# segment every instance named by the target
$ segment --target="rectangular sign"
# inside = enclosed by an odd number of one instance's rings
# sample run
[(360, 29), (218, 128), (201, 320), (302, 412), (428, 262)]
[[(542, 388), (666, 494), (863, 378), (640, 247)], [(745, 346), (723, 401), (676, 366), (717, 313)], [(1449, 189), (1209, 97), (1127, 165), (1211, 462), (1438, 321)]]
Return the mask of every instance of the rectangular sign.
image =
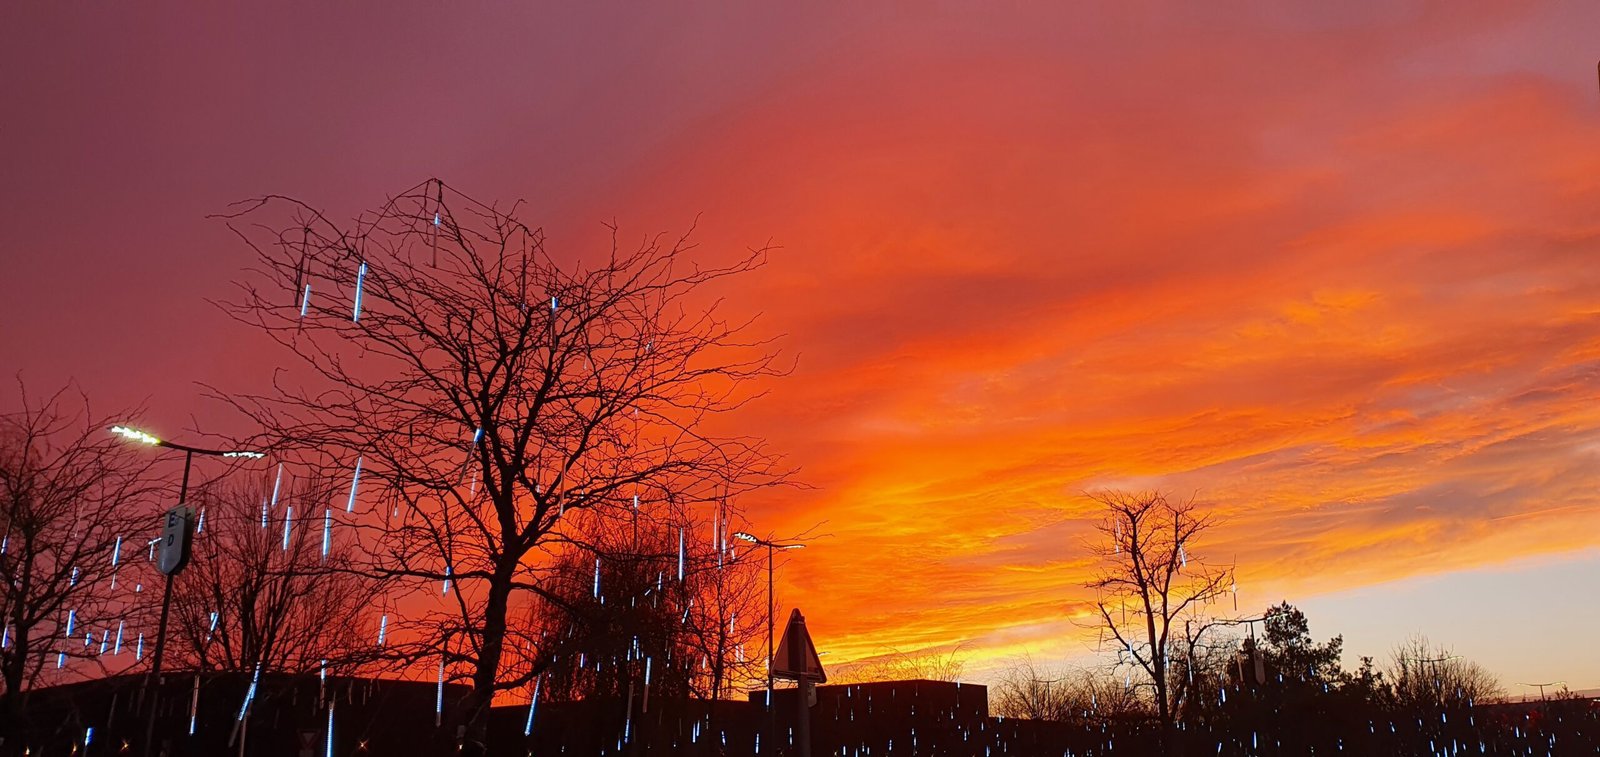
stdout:
[(164, 574), (175, 575), (187, 565), (191, 554), (193, 530), (192, 526), (193, 511), (185, 505), (178, 505), (165, 513), (159, 552), (158, 567)]

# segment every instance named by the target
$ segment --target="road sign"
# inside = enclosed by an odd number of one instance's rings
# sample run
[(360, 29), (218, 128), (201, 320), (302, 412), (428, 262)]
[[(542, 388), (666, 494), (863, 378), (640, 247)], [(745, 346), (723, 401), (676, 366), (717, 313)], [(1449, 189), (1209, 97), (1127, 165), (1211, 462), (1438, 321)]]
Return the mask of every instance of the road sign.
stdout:
[(826, 682), (826, 675), (805, 624), (803, 617), (798, 609), (794, 608), (774, 657), (773, 678), (820, 683)]
[(159, 550), (158, 567), (165, 575), (175, 575), (185, 567), (190, 559), (193, 533), (192, 523), (193, 511), (183, 504), (166, 511)]

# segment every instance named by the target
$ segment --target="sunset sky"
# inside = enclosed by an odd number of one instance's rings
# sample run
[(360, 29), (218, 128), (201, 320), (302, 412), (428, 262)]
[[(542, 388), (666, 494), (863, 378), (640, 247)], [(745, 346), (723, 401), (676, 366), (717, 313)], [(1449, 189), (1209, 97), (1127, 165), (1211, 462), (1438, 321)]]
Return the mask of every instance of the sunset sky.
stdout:
[(974, 679), (1025, 652), (1041, 663), (1089, 663), (1096, 635), (1083, 629), (1093, 512), (1084, 491), (1153, 488), (1195, 498), (1227, 521), (1190, 555), (1237, 565), (1243, 612), (1286, 599), (1306, 609), (1317, 637), (1345, 632), (1351, 653), (1379, 656), (1415, 630), (1492, 668), (1514, 695), (1530, 680), (1600, 687), (1600, 657), (1591, 650), (1600, 613), (1600, 175), (1597, 3), (1192, 3), (1143, 0), (1125, 3), (851, 4), (638, 4), (551, 11), (448, 4), (79, 4), (5, 3), (0, 13), (0, 370), (42, 390), (74, 377), (101, 408), (145, 402), (155, 426), (226, 430), (232, 420), (194, 382), (259, 390), (283, 356), (215, 309), (250, 256), (212, 214), (245, 197), (284, 192), (346, 216), (435, 175), (481, 200), (526, 200), (522, 218), (545, 229), (557, 258), (599, 253), (610, 220), (629, 238), (698, 225), (699, 254), (711, 262), (770, 241), (783, 249), (727, 297), (799, 362), (733, 422), (783, 451), (814, 490), (773, 492), (744, 503), (760, 530), (825, 533), (782, 571), (779, 597), (802, 608), (829, 666), (895, 650), (964, 648)]

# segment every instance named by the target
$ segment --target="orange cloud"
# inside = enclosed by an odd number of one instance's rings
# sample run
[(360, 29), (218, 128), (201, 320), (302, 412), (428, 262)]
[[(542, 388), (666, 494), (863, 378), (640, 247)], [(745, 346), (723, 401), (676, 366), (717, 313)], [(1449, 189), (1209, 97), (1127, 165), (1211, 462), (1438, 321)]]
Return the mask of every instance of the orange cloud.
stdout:
[(1320, 591), (1588, 546), (1600, 517), (1594, 456), (1600, 439), (1600, 266), (1594, 265), (1600, 125), (1571, 83), (1524, 71), (1462, 76), (1407, 41), (1413, 33), (1449, 45), (1488, 32), (1490, 19), (1420, 15), (1331, 28), (1300, 18), (1272, 35), (1215, 41), (1158, 32), (1114, 64), (1036, 45), (1016, 27), (996, 31), (985, 56), (959, 54), (927, 28), (846, 52), (723, 113), (637, 178), (638, 202), (668, 216), (691, 208), (650, 196), (669, 191), (704, 207), (721, 243), (773, 235), (787, 249), (736, 301), (762, 310), (800, 356), (798, 371), (744, 418), (789, 452), (818, 490), (752, 499), (752, 517), (779, 530), (828, 532), (783, 572), (782, 599), (801, 604), (836, 660), (971, 641), (980, 661), (1035, 646), (1092, 648), (1094, 635), (1070, 622), (1091, 567), (1083, 546), (1093, 516), (1080, 491), (1118, 485), (1196, 492), (1227, 519), (1202, 552), (1239, 565), (1248, 602), (1277, 600), (1267, 591)]

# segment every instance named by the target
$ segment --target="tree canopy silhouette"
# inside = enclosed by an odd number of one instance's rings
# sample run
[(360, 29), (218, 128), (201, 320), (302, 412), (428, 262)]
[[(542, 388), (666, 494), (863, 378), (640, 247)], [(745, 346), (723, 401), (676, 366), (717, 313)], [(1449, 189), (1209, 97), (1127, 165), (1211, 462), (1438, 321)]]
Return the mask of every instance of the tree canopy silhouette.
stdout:
[(145, 561), (143, 536), (158, 522), (153, 504), (161, 481), (152, 476), (153, 457), (132, 450), (105, 432), (110, 423), (127, 421), (134, 413), (94, 416), (85, 397), (74, 397), (70, 385), (36, 402), (21, 388), (21, 409), (0, 415), (0, 614), (4, 628), (0, 654), (0, 731), (9, 731), (27, 689), (72, 658), (100, 662), (107, 645), (120, 654), (124, 638), (131, 645), (140, 620), (147, 603), (138, 602), (140, 587), (153, 573)]
[(1209, 565), (1197, 551), (1198, 540), (1213, 524), (1192, 501), (1174, 501), (1157, 492), (1138, 493), (1108, 492), (1091, 495), (1105, 514), (1097, 526), (1102, 540), (1091, 546), (1102, 566), (1087, 586), (1096, 592), (1096, 607), (1101, 626), (1115, 640), (1121, 664), (1132, 666), (1150, 688), (1161, 727), (1163, 750), (1177, 750), (1176, 716), (1193, 687), (1192, 676), (1173, 677), (1174, 658), (1194, 659), (1208, 631), (1216, 625), (1204, 611), (1231, 588), (1232, 570)]
[(391, 620), (397, 651), (436, 661), (443, 677), (470, 682), (472, 694), (450, 708), (448, 732), (461, 732), (467, 753), (482, 751), (489, 705), (497, 692), (527, 688), (546, 664), (539, 638), (507, 623), (513, 601), (563, 602), (548, 579), (553, 546), (585, 543), (572, 512), (725, 501), (786, 478), (761, 439), (712, 432), (708, 418), (736, 409), (760, 392), (751, 382), (783, 373), (769, 341), (749, 335), (749, 319), (727, 320), (708, 288), (762, 266), (768, 248), (750, 249), (722, 265), (695, 265), (689, 238), (650, 237), (624, 250), (613, 226), (610, 250), (561, 261), (546, 252), (544, 232), (519, 221), (515, 204), (506, 209), (472, 200), (439, 180), (428, 180), (347, 223), (337, 223), (305, 202), (274, 195), (245, 203), (230, 215), (231, 224), (256, 253), (256, 266), (225, 310), (279, 342), (305, 370), (277, 378), (273, 393), (225, 396), (263, 427), (275, 452), (318, 470), (353, 478), (346, 525), (361, 532), (360, 570), (386, 582), (387, 601), (407, 603), (408, 612)]

